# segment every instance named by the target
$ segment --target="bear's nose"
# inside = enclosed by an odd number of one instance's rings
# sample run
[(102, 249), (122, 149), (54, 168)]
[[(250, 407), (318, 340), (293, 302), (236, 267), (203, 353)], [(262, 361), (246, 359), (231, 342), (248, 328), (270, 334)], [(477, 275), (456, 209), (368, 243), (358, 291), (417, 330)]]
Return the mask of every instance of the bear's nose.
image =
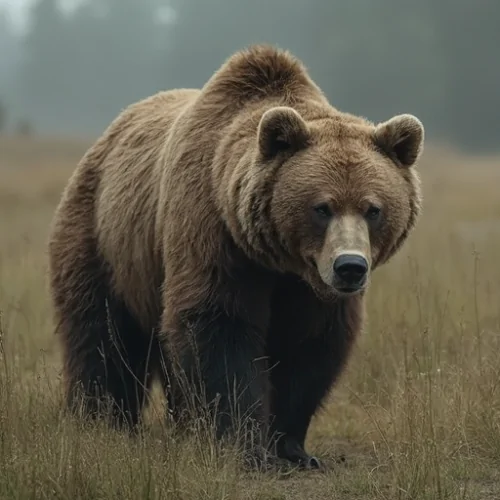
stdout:
[(345, 285), (354, 287), (361, 285), (368, 271), (368, 262), (364, 257), (354, 254), (342, 254), (334, 261), (334, 271), (336, 275)]

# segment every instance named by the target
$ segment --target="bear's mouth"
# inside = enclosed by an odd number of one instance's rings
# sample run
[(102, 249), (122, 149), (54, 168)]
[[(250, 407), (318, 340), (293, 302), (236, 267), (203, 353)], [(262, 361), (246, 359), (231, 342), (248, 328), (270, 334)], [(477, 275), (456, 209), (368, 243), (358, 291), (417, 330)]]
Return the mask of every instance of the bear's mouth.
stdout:
[(335, 290), (343, 295), (353, 295), (364, 290), (365, 286), (345, 286), (343, 287), (335, 287)]

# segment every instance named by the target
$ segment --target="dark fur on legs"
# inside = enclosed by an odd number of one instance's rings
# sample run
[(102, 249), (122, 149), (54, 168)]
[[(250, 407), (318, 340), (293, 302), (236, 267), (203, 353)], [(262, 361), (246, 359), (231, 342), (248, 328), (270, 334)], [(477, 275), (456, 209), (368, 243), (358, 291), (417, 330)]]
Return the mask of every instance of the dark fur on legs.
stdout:
[[(93, 267), (89, 261), (84, 269), (73, 268), (64, 278), (64, 282), (55, 279), (54, 286), (59, 292), (56, 297), (56, 307), (60, 317), (65, 318), (58, 324), (58, 331), (62, 338), (64, 352), (67, 404), (70, 411), (82, 411), (84, 415), (94, 418), (109, 416), (115, 425), (132, 429), (138, 424), (143, 406), (152, 381), (152, 375), (158, 369), (159, 345), (157, 337), (142, 331), (138, 323), (121, 300), (111, 294), (107, 286), (107, 277), (101, 270), (100, 263)], [(79, 279), (78, 296), (64, 292), (64, 288), (71, 285), (73, 279)]]
[(135, 428), (139, 422), (141, 415), (157, 364), (159, 346), (156, 338), (152, 333), (149, 337), (141, 331), (138, 324), (121, 301), (111, 298), (100, 305), (94, 304), (93, 323), (86, 323), (85, 342), (76, 347), (68, 341), (66, 351), (68, 362), (74, 367), (67, 371), (71, 374), (68, 381), (68, 404), (73, 409), (82, 401), (84, 413), (96, 418), (98, 414), (111, 416), (113, 424), (131, 429)]
[(276, 438), (276, 452), (278, 456), (304, 467), (318, 468), (321, 464), (318, 459), (309, 455), (303, 447), (311, 419), (320, 406), (340, 372), (349, 354), (360, 319), (360, 298), (356, 297), (337, 300), (334, 304), (320, 302), (308, 285), (293, 277), (286, 277), (278, 288), (275, 295), (269, 340), (272, 392), (271, 412), (273, 416), (271, 430)]
[(226, 438), (237, 438), (244, 441), (243, 448), (252, 454), (265, 445), (261, 441), (265, 435), (268, 418), (268, 387), (267, 360), (265, 356), (265, 338), (260, 330), (237, 315), (228, 314), (223, 308), (200, 308), (183, 314), (179, 335), (185, 339), (190, 339), (179, 349), (172, 346), (170, 351), (175, 360), (174, 367), (175, 376), (173, 401), (175, 405), (174, 412), (178, 419), (184, 410), (192, 418), (203, 413), (215, 427), (215, 436), (218, 440)]

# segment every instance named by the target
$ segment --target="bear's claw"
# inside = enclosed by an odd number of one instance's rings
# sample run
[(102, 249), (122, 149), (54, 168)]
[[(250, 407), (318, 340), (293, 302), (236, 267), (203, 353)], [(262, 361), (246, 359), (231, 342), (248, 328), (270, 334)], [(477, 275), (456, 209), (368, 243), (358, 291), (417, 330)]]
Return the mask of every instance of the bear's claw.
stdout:
[(310, 456), (307, 461), (307, 468), (310, 469), (322, 469), (322, 463), (317, 457), (311, 456)]

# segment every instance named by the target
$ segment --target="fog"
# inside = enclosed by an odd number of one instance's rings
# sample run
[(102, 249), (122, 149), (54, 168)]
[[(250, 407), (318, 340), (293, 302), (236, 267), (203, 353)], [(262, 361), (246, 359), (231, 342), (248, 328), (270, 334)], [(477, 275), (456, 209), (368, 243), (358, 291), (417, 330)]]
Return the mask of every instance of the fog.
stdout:
[(500, 2), (496, 0), (344, 0), (258, 0), (236, 2), (232, 0), (84, 0), (62, 5), (56, 0), (34, 0), (26, 18), (26, 29), (19, 32), (5, 3), (0, 5), (0, 113), (4, 130), (10, 130), (27, 123), (39, 133), (96, 136), (128, 104), (161, 90), (176, 87), (200, 87), (231, 53), (252, 43), (267, 42), (289, 50), (302, 59), (314, 78), (337, 108), (362, 115), (374, 121), (383, 120), (394, 114), (406, 112), (415, 114), (423, 121), (430, 141), (449, 143), (466, 151), (489, 152), (500, 149)]

